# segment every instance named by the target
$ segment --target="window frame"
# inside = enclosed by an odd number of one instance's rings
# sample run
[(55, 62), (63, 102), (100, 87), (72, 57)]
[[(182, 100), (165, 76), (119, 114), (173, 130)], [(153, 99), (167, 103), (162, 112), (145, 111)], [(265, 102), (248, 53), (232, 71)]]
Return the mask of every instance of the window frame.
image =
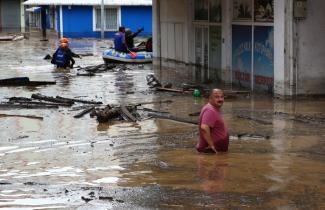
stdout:
[[(106, 6), (105, 5), (104, 10), (109, 9), (117, 9), (117, 28), (113, 29), (109, 29), (105, 28), (104, 31), (112, 32), (113, 31), (118, 31), (118, 29), (121, 24), (121, 7), (119, 6)], [(101, 28), (96, 28), (97, 19), (96, 18), (96, 10), (101, 8), (99, 7), (101, 6), (94, 6), (93, 9), (93, 31), (101, 31)], [(106, 17), (105, 16), (104, 21), (106, 21)], [(105, 25), (106, 27), (106, 24)]]

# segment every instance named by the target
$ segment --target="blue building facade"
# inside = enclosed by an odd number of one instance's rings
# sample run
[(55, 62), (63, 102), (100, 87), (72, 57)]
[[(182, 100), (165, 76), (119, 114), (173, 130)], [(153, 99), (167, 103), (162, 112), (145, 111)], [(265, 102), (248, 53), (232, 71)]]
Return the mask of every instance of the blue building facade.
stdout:
[[(58, 5), (56, 8), (56, 29), (58, 33), (61, 33), (61, 25), (63, 26), (63, 37), (80, 38), (100, 38), (101, 34), (100, 25), (100, 7), (96, 6), (80, 6), (74, 5), (72, 6), (62, 6), (62, 18), (61, 20), (60, 13), (60, 8)], [(113, 7), (105, 7), (105, 38), (112, 38), (117, 31), (119, 26), (124, 26), (131, 29), (132, 31), (136, 31), (139, 28), (144, 27), (144, 31), (139, 35), (144, 36), (152, 36), (152, 6), (115, 6)], [(60, 22), (62, 19), (62, 25)]]

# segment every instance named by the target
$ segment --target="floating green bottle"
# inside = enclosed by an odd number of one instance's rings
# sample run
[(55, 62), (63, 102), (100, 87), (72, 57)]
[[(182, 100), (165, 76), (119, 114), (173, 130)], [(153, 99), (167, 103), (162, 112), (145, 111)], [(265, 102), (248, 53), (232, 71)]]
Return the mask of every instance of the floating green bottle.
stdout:
[(201, 95), (200, 90), (196, 89), (194, 89), (193, 94), (194, 97), (200, 97)]

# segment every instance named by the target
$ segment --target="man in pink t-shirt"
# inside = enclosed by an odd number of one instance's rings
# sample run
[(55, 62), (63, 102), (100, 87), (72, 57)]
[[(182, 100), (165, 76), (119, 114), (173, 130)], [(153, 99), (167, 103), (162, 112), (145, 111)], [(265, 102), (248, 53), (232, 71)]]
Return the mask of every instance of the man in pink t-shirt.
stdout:
[(202, 108), (199, 121), (199, 138), (197, 143), (196, 148), (198, 152), (211, 153), (224, 152), (228, 151), (229, 139), (229, 135), (223, 118), (221, 112), (220, 114), (220, 109), (224, 102), (224, 94), (222, 90), (218, 89), (213, 89), (209, 96), (209, 102)]

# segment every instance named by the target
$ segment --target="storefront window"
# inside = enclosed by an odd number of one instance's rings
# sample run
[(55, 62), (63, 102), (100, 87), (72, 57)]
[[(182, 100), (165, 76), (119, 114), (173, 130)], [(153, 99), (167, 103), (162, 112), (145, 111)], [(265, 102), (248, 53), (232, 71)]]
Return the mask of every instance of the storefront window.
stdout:
[(255, 9), (254, 13), (255, 21), (260, 22), (273, 22), (274, 16), (274, 4), (273, 0), (255, 0), (254, 11)]
[(195, 0), (194, 2), (194, 6), (195, 12), (194, 11), (195, 18), (194, 16), (195, 20), (203, 21), (202, 20), (208, 21), (208, 16), (209, 0)]
[(210, 69), (209, 70), (210, 74), (210, 78), (213, 78), (219, 80), (221, 79), (221, 26), (210, 26), (209, 29), (209, 65)]
[(233, 17), (234, 21), (250, 21), (252, 18), (252, 0), (234, 0), (233, 3)]
[(212, 22), (221, 22), (221, 1), (219, 0), (210, 0), (209, 9), (209, 21)]

